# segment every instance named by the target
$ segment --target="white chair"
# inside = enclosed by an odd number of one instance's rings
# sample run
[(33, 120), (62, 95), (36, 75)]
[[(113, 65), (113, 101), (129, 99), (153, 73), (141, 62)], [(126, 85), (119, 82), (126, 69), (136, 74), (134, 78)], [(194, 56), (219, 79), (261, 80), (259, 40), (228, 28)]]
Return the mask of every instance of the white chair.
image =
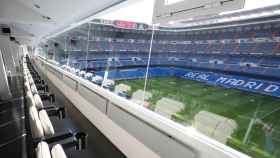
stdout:
[(94, 74), (89, 72), (85, 74), (84, 78), (89, 79), (87, 80), (91, 80), (93, 76), (93, 75)]
[(103, 77), (97, 75), (93, 77), (92, 78), (92, 82), (97, 83), (95, 84), (100, 84), (101, 85), (103, 81)]
[(45, 136), (50, 136), (54, 135), (55, 132), (51, 122), (47, 113), (46, 110), (42, 110), (39, 112), (39, 116), (44, 132)]
[(31, 91), (34, 95), (39, 93), (38, 92), (38, 91), (35, 85), (36, 84), (29, 84), (31, 85), (30, 88), (31, 86)]
[(28, 79), (30, 80), (29, 81), (30, 85), (36, 84), (35, 83), (32, 77)]
[(35, 106), (36, 106), (35, 103), (34, 98), (30, 90), (28, 90), (26, 95), (26, 99), (28, 107)]
[(78, 75), (81, 77), (84, 77), (86, 73), (85, 71), (80, 71)]
[(67, 158), (67, 157), (61, 145), (60, 144), (56, 144), (55, 147), (54, 145), (51, 151), (52, 158)]
[(28, 82), (29, 83), (27, 75), (24, 75), (24, 82)]
[(40, 138), (44, 136), (44, 130), (42, 126), (41, 122), (38, 115), (38, 112), (35, 106), (31, 106), (29, 109), (30, 121), (31, 130), (33, 138)]
[(34, 97), (35, 105), (38, 109), (42, 109), (44, 107), (43, 104), (43, 103), (39, 95), (37, 94), (36, 94), (32, 97)]
[(30, 85), (28, 81), (25, 81), (24, 84), (24, 88), (26, 92), (29, 91), (30, 91)]
[(36, 151), (37, 158), (51, 158), (51, 156), (48, 144), (46, 142), (42, 141), (43, 142), (38, 143)]

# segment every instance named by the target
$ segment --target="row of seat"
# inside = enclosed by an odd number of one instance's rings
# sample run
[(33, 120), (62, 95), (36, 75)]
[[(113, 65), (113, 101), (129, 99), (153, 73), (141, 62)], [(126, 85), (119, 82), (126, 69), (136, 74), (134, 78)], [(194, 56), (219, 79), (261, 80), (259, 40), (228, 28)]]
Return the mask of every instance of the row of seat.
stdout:
[(71, 67), (66, 65), (62, 65), (61, 68), (74, 74), (78, 76), (88, 80), (100, 86), (103, 86), (103, 88), (108, 89), (112, 91), (115, 84), (115, 81), (114, 80), (106, 79), (105, 82), (103, 77), (90, 72), (88, 72), (78, 69), (73, 68), (75, 67)]
[(45, 109), (42, 101), (32, 76), (27, 66), (27, 65), (24, 64), (24, 89), (25, 87), (27, 105), (29, 110), (30, 120), (32, 135), (35, 138), (40, 138), (46, 136), (50, 136), (54, 134), (54, 129), (51, 123), (48, 115)]
[(38, 143), (37, 148), (37, 158), (67, 158), (67, 157), (61, 145), (59, 144), (54, 145), (51, 150), (50, 152), (49, 147), (49, 146), (46, 142), (42, 141), (43, 142)]
[[(150, 60), (150, 66), (170, 66), (191, 68), (206, 69), (213, 71), (221, 71), (254, 75), (276, 78), (280, 78), (280, 60), (279, 56), (273, 56), (251, 55), (220, 55), (191, 54), (185, 57), (181, 54), (177, 54), (171, 55), (167, 53), (160, 54), (158, 53), (152, 54)], [(88, 56), (88, 63), (84, 60), (80, 60), (81, 57), (76, 59), (71, 56), (69, 65), (73, 68), (85, 69), (98, 71), (106, 69), (107, 66), (111, 69), (125, 69), (129, 67), (131, 68), (147, 66), (148, 60), (147, 55), (138, 56), (128, 56), (126, 52), (126, 54), (118, 54), (114, 61), (110, 61), (108, 65), (108, 60), (112, 58), (104, 58), (108, 56), (109, 55), (96, 54)], [(81, 53), (80, 56), (84, 56)], [(138, 60), (132, 60), (136, 58)]]
[[(252, 54), (257, 53), (269, 55), (267, 54), (279, 54), (280, 50), (277, 41), (264, 42), (240, 43), (233, 42), (229, 43), (223, 43), (224, 39), (222, 40), (217, 40), (217, 43), (207, 43), (200, 44), (195, 42), (199, 41), (187, 41), (191, 44), (176, 43), (178, 44), (163, 44), (153, 43), (152, 52), (160, 52), (164, 53), (166, 52), (183, 53), (187, 54), (192, 53), (218, 54)], [(129, 51), (134, 52), (149, 52), (150, 45), (148, 41), (145, 43), (118, 42), (111, 42), (98, 41), (94, 42), (90, 42), (89, 45), (88, 50), (92, 52), (125, 52)], [(86, 43), (83, 40), (81, 44), (75, 46), (71, 46), (68, 50), (69, 52), (76, 51), (87, 51), (86, 46), (82, 43)], [(233, 38), (229, 40), (234, 40)], [(240, 40), (239, 38), (235, 40)]]
[[(24, 87), (26, 96), (26, 104), (28, 109), (29, 115), (29, 120), (31, 132), (32, 137), (34, 146), (36, 146), (36, 158), (65, 158), (67, 157), (64, 151), (64, 147), (74, 147), (79, 150), (85, 149), (86, 134), (82, 132), (76, 133), (67, 132), (60, 134), (56, 133), (52, 123), (50, 119), (51, 116), (56, 116), (60, 119), (63, 119), (65, 116), (65, 112), (64, 107), (60, 107), (53, 105), (55, 100), (54, 96), (48, 92), (48, 87), (46, 83), (41, 78), (37, 71), (33, 67), (28, 56), (23, 60)], [(69, 141), (65, 143), (65, 140), (69, 140), (69, 138), (73, 138)], [(51, 105), (47, 105), (48, 102)]]
[[(271, 37), (280, 35), (279, 28), (279, 22), (277, 21), (266, 23), (258, 23), (258, 21), (264, 22), (264, 19), (254, 19), (255, 23), (254, 24), (238, 26), (238, 25), (248, 23), (245, 21), (239, 21), (234, 22), (236, 25), (232, 27), (222, 27), (216, 26), (215, 29), (210, 28), (208, 29), (199, 29), (187, 31), (155, 31), (154, 40), (167, 40), (172, 41), (176, 40), (180, 41), (197, 39), (195, 40), (209, 40), (223, 38), (235, 38), (258, 37)], [(129, 40), (133, 39), (140, 40), (149, 40), (151, 37), (151, 30), (130, 30), (112, 27), (107, 25), (96, 24), (92, 26), (94, 29), (94, 37), (91, 37), (91, 39), (95, 38), (99, 38), (100, 41), (104, 39), (101, 38), (115, 38), (125, 40)], [(267, 17), (266, 21), (271, 21), (271, 17)], [(122, 36), (116, 35), (121, 33)]]

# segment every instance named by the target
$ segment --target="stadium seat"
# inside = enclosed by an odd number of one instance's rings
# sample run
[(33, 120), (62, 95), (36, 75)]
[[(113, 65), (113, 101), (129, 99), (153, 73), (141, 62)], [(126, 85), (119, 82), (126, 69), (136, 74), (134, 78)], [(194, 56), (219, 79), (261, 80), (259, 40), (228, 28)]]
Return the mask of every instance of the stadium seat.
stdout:
[(67, 158), (67, 157), (63, 148), (61, 144), (57, 144), (52, 147), (51, 151), (50, 152), (50, 148), (47, 142), (43, 141), (42, 141), (38, 143), (36, 149), (36, 158)]
[[(265, 59), (267, 55), (273, 56), (280, 51), (276, 41), (271, 38), (279, 36), (278, 30), (271, 26), (274, 30), (263, 29), (266, 24), (249, 24), (252, 26), (236, 27), (230, 27), (229, 30), (213, 29), (207, 29), (205, 33), (201, 33), (187, 31), (188, 36), (181, 36), (161, 35), (163, 41), (155, 42), (153, 46), (153, 52), (151, 55), (151, 66), (170, 66), (203, 69), (207, 69), (210, 71), (223, 71), (235, 73), (252, 74), (260, 75), (259, 70), (250, 69), (241, 71), (239, 65), (240, 62), (251, 62), (257, 65)], [(107, 59), (113, 56), (109, 53), (105, 51), (115, 51), (114, 58), (119, 59), (112, 61), (110, 67), (120, 69), (129, 67), (146, 66), (148, 59), (147, 50), (148, 52), (149, 44), (148, 35), (140, 34), (134, 34), (133, 39), (141, 39), (141, 41), (129, 41), (125, 38), (122, 40), (111, 40), (115, 37), (105, 38), (98, 40), (92, 41), (89, 46), (91, 50), (95, 50), (88, 56), (88, 68), (100, 71), (104, 71), (107, 65)], [(85, 68), (86, 58), (84, 53), (71, 57), (71, 60), (79, 61), (78, 63), (79, 67)], [(122, 72), (110, 76), (113, 78), (129, 78), (133, 77), (133, 74)], [(258, 69), (265, 69), (261, 75), (265, 76), (276, 70), (272, 70), (260, 66)], [(217, 64), (209, 63), (213, 58), (224, 62), (222, 64)], [(246, 27), (259, 27), (259, 31), (250, 31), (246, 30)], [(180, 59), (179, 61), (167, 60), (170, 56)], [(188, 60), (193, 58), (197, 59), (196, 63)], [(63, 64), (62, 68), (65, 69), (67, 66)], [(276, 22), (270, 25), (278, 25), (278, 23)], [(245, 58), (243, 55), (251, 55)], [(189, 42), (183, 44), (182, 41)], [(262, 38), (261, 42), (258, 38)], [(257, 57), (261, 55), (261, 59)], [(83, 75), (85, 74), (79, 74), (79, 76)], [(157, 38), (156, 41), (161, 38)]]
[(34, 98), (30, 90), (29, 89), (26, 93), (26, 98), (27, 104), (29, 107), (34, 106), (35, 106), (35, 103)]
[(34, 100), (35, 104), (38, 109), (42, 109), (44, 107), (43, 104), (43, 103), (39, 95), (37, 94), (34, 95)]
[(32, 95), (38, 94), (38, 92), (37, 88), (35, 84), (30, 84), (31, 86), (31, 92), (34, 94)]
[(114, 88), (115, 83), (114, 80), (107, 79), (105, 83), (103, 83), (103, 87), (106, 89), (113, 90)]
[(49, 146), (46, 142), (42, 141), (43, 142), (39, 142), (37, 146), (36, 152), (37, 158), (52, 158), (51, 155), (49, 148)]
[(55, 131), (54, 133), (54, 129), (47, 113), (46, 110), (42, 110), (39, 112), (39, 116), (42, 126), (43, 127), (45, 136), (49, 136), (54, 135)]
[(92, 78), (92, 82), (96, 84), (101, 85), (103, 80), (103, 77), (97, 75), (93, 77)]
[(33, 138), (42, 138), (44, 135), (44, 130), (42, 126), (41, 122), (38, 115), (38, 111), (37, 111), (36, 107), (32, 106), (30, 107), (29, 107), (30, 123), (32, 134)]
[(84, 77), (86, 73), (85, 71), (80, 71), (79, 74), (80, 77)]
[(94, 73), (86, 73), (84, 76), (85, 79), (90, 80), (91, 80), (94, 75), (92, 74)]
[(28, 81), (25, 81), (24, 83), (24, 87), (25, 91), (29, 91), (30, 90), (30, 86)]
[(55, 144), (51, 150), (51, 152), (52, 158), (67, 158), (67, 157), (61, 145), (60, 144), (56, 144), (56, 146)]

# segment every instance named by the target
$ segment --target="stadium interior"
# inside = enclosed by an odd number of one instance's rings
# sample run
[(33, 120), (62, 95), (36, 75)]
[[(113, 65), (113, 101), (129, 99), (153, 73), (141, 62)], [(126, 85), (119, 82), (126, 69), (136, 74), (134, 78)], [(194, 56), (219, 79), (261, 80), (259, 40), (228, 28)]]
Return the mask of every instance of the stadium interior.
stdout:
[[(56, 1), (26, 0), (2, 0), (0, 4), (0, 94), (0, 157), (25, 158), (60, 158), (97, 157), (162, 158), (280, 158), (280, 3), (275, 0), (262, 1), (258, 0), (152, 0), (107, 0), (103, 1), (93, 0), (64, 0)], [(136, 20), (147, 16), (151, 16), (148, 21)], [(259, 6), (251, 7), (259, 3)]]

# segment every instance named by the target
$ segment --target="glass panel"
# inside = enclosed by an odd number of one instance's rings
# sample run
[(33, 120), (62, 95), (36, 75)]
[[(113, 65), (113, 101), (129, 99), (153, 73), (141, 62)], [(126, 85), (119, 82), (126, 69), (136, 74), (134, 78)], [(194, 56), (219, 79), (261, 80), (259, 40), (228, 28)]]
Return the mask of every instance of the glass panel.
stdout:
[[(100, 86), (130, 100), (180, 124), (194, 127), (196, 131), (249, 155), (256, 158), (271, 157), (280, 157), (280, 140), (279, 132), (280, 124), (279, 117), (280, 113), (279, 98), (280, 59), (279, 55), (278, 22), (272, 23), (270, 28), (265, 24), (260, 24), (249, 27), (235, 27), (184, 31), (160, 30), (155, 26), (148, 26), (143, 24), (142, 29), (132, 29), (131, 26), (138, 26), (138, 24), (129, 22), (119, 21), (115, 27), (113, 22), (108, 25), (91, 22), (80, 26), (60, 36), (48, 41), (48, 47), (42, 44), (42, 49), (46, 52), (43, 56), (60, 64), (63, 68)], [(258, 26), (258, 30), (252, 29)], [(129, 28), (119, 28), (128, 26)]]
[(112, 50), (108, 41), (107, 39), (106, 41), (107, 36), (105, 31), (100, 26), (93, 23), (90, 23), (90, 27), (89, 48), (89, 62), (90, 72), (94, 74), (92, 78), (90, 80), (94, 83), (102, 87), (103, 87), (110, 89), (111, 91), (114, 85), (114, 82), (111, 82), (111, 81), (108, 77), (111, 66), (110, 60), (112, 57)]
[(149, 101), (151, 97), (151, 93), (148, 91), (146, 91), (146, 87), (149, 76), (149, 67), (151, 51), (150, 48), (151, 41), (153, 37), (152, 35), (152, 31), (148, 29), (142, 30), (124, 30), (124, 39), (117, 39), (117, 44), (123, 43), (125, 50), (120, 52), (121, 58), (121, 62), (122, 66), (117, 69), (119, 70), (118, 75), (116, 78), (118, 80), (115, 89), (115, 93), (121, 96), (125, 96), (133, 102), (140, 106), (149, 107)]
[[(251, 29), (246, 29), (242, 27), (240, 31), (222, 31), (222, 29), (216, 29), (199, 31), (177, 32), (171, 32), (157, 31), (153, 42), (149, 72), (149, 76), (146, 90), (152, 93), (149, 101), (150, 109), (161, 115), (185, 126), (191, 126), (201, 133), (233, 148), (254, 157), (260, 158), (267, 157), (280, 157), (280, 146), (279, 131), (280, 123), (279, 119), (280, 113), (279, 98), (275, 97), (274, 93), (278, 91), (280, 87), (278, 82), (269, 76), (271, 76), (269, 68), (262, 67), (260, 63), (273, 63), (272, 58), (264, 54), (253, 54), (255, 53), (261, 53), (265, 46), (267, 53), (273, 52), (273, 48), (266, 45), (274, 45), (270, 42), (256, 43), (255, 37), (270, 37), (273, 30), (262, 29), (255, 32)], [(130, 84), (138, 84), (139, 80), (130, 80)], [(275, 62), (279, 63), (279, 58), (272, 54)], [(251, 54), (244, 54), (250, 50)], [(251, 39), (246, 41), (244, 38)]]

